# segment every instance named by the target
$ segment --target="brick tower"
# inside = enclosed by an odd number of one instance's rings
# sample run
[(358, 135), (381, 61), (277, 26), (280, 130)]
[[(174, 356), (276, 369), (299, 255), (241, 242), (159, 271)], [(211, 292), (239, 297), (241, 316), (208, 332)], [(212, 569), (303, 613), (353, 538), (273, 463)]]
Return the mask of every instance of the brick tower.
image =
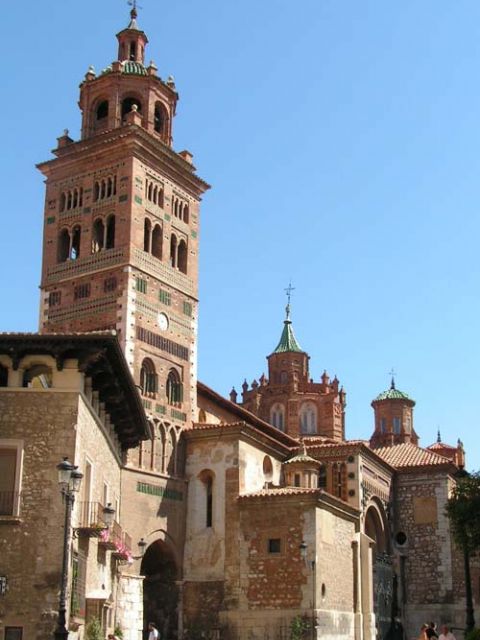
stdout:
[(373, 407), (375, 416), (375, 428), (370, 441), (372, 448), (388, 446), (405, 443), (418, 444), (418, 436), (415, 431), (413, 425), (413, 409), (416, 402), (405, 393), (396, 388), (394, 377), (392, 377), (390, 388), (380, 394), (372, 401), (371, 406)]
[(40, 332), (84, 331), (115, 329), (135, 379), (141, 387), (145, 406), (152, 416), (176, 421), (180, 426), (191, 420), (196, 401), (196, 336), (197, 322), (199, 202), (208, 185), (197, 176), (189, 151), (175, 152), (172, 147), (172, 125), (178, 97), (172, 76), (163, 82), (154, 63), (145, 66), (146, 34), (137, 26), (137, 12), (134, 6), (128, 27), (118, 33), (118, 59), (98, 74), (90, 66), (81, 85), (79, 105), (82, 113), (81, 141), (73, 141), (66, 131), (58, 140), (53, 159), (37, 166), (46, 178), (46, 188), (40, 318)]
[[(263, 374), (258, 381), (253, 381), (250, 390), (246, 381), (242, 385), (242, 406), (272, 425), (294, 437), (299, 438), (320, 436), (335, 441), (343, 441), (345, 437), (345, 416), (346, 394), (336, 377), (331, 381), (325, 370), (319, 382), (314, 382), (309, 376), (309, 355), (301, 349), (295, 337), (290, 316), (290, 304), (287, 304), (283, 330), (278, 345), (268, 357), (268, 380)], [(236, 401), (237, 393), (232, 389), (231, 400)]]

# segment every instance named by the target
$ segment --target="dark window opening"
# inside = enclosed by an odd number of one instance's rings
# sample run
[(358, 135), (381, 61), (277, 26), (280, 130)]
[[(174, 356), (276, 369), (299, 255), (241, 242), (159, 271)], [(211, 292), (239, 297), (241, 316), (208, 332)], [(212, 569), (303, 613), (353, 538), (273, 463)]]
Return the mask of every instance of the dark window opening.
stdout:
[(212, 477), (208, 477), (205, 484), (206, 484), (206, 527), (213, 527), (213, 481)]
[(48, 303), (50, 307), (57, 306), (61, 304), (61, 291), (54, 291), (49, 294)]
[(140, 373), (140, 385), (142, 389), (144, 394), (153, 394), (157, 392), (157, 377), (154, 365), (152, 361), (148, 358), (143, 360)]
[(104, 246), (104, 238), (105, 230), (103, 221), (100, 219), (96, 219), (93, 226), (92, 241), (92, 252), (96, 253), (102, 250)]
[(268, 552), (271, 553), (280, 553), (281, 551), (281, 539), (277, 538), (272, 538), (268, 540)]
[(162, 243), (163, 237), (162, 230), (161, 226), (157, 224), (153, 229), (152, 238), (151, 252), (154, 257), (161, 259), (162, 257)]
[(165, 117), (164, 110), (162, 106), (156, 104), (154, 112), (154, 129), (157, 133), (164, 134)]
[(121, 114), (123, 120), (126, 115), (132, 111), (133, 105), (136, 105), (139, 113), (141, 113), (142, 110), (140, 101), (138, 99), (131, 97), (127, 97), (122, 101), (122, 105)]
[(73, 260), (77, 259), (80, 255), (80, 250), (81, 228), (77, 226), (73, 228), (72, 237), (72, 242), (70, 254), (70, 258)]
[(177, 266), (177, 240), (176, 236), (172, 234), (170, 244), (170, 263), (171, 267), (176, 268)]
[(90, 283), (86, 283), (76, 286), (74, 289), (74, 300), (76, 300), (90, 297), (91, 287)]
[(117, 288), (117, 278), (113, 276), (108, 278), (104, 281), (104, 292), (106, 293), (115, 291)]
[(322, 465), (319, 470), (318, 479), (318, 487), (324, 489), (326, 489), (327, 485), (327, 473), (326, 466)]
[(183, 389), (178, 372), (172, 368), (169, 373), (167, 380), (166, 387), (167, 400), (170, 405), (178, 406), (182, 403), (183, 399)]
[(185, 241), (181, 240), (178, 246), (178, 268), (182, 273), (187, 274), (187, 258), (188, 260), (187, 251), (187, 246)]
[(7, 387), (8, 385), (8, 369), (2, 365), (0, 363), (0, 387)]
[(97, 120), (100, 120), (105, 118), (108, 117), (109, 108), (109, 104), (108, 101), (102, 101), (98, 106), (96, 112), (96, 116)]
[(107, 220), (106, 239), (106, 249), (114, 248), (115, 244), (115, 216), (111, 215)]
[(301, 478), (300, 474), (296, 473), (295, 475), (294, 473), (294, 486), (296, 487), (300, 487), (301, 485)]
[(144, 222), (144, 251), (148, 253), (149, 253), (151, 248), (151, 224), (150, 220), (146, 218)]
[(136, 58), (136, 44), (133, 40), (130, 44), (130, 60), (134, 61)]
[(64, 229), (60, 233), (58, 241), (58, 247), (57, 260), (60, 264), (60, 262), (64, 262), (69, 259), (70, 245), (70, 236), (68, 230)]

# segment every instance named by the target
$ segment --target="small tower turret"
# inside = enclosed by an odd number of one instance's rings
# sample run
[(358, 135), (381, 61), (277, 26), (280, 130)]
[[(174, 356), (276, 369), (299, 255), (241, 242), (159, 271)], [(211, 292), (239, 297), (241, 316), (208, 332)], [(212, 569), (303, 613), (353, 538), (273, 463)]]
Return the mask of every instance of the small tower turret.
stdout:
[(145, 47), (148, 42), (148, 38), (144, 32), (138, 28), (137, 21), (137, 14), (136, 3), (134, 0), (132, 9), (130, 13), (131, 20), (128, 26), (116, 35), (119, 44), (118, 51), (118, 60), (122, 62), (127, 60), (144, 65), (145, 55)]
[(414, 444), (418, 444), (418, 437), (413, 428), (413, 408), (416, 402), (406, 394), (396, 388), (395, 381), (392, 375), (390, 388), (380, 394), (372, 401), (371, 406), (373, 407), (375, 416), (375, 429), (370, 441), (371, 448), (381, 447), (410, 442)]

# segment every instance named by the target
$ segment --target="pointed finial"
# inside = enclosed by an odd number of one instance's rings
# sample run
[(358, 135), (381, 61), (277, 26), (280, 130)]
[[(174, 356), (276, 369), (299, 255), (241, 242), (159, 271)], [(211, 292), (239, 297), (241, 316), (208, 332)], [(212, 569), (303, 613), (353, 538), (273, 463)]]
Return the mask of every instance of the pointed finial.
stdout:
[(306, 445), (305, 440), (302, 440), (303, 450), (302, 452), (304, 456), (307, 456), (308, 455)]
[(438, 429), (437, 432), (437, 443), (441, 443), (442, 442), (441, 437), (440, 429)]
[(391, 376), (391, 389), (395, 390), (393, 389), (397, 388), (395, 386), (395, 379), (394, 377), (396, 372), (395, 371), (393, 367), (389, 373)]
[(291, 280), (288, 286), (285, 290), (285, 291), (287, 295), (286, 316), (286, 321), (290, 321), (290, 304), (292, 293), (295, 289), (291, 284)]

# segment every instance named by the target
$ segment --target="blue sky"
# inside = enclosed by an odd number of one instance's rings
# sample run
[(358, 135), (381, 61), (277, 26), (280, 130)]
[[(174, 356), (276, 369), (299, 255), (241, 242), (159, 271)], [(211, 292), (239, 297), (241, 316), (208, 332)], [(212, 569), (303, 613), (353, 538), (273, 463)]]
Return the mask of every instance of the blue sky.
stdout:
[[(151, 39), (146, 59), (155, 61), (163, 78), (173, 73), (181, 97), (174, 132), (174, 147), (191, 150), (200, 175), (214, 186), (204, 199), (201, 216), (199, 378), (222, 393), (260, 376), (281, 333), (287, 282), (293, 282), (292, 318), (297, 339), (311, 357), (311, 375), (317, 380), (325, 368), (347, 388), (347, 437), (369, 437), (373, 426), (370, 400), (388, 386), (391, 366), (397, 371), (397, 386), (416, 399), (415, 427), (424, 446), (434, 442), (439, 427), (444, 440), (454, 444), (459, 436), (466, 443), (468, 467), (479, 469), (478, 426), (479, 346), (480, 58), (480, 2), (426, 0), (391, 3), (369, 0), (263, 0), (182, 0), (173, 3), (143, 0), (138, 22)], [(128, 6), (120, 0), (25, 2), (3, 6), (2, 113), (0, 264), (2, 301), (0, 330), (33, 332), (37, 327), (44, 189), (34, 163), (48, 159), (57, 137), (66, 127), (76, 139), (79, 131), (78, 86), (90, 63), (99, 71), (116, 57), (115, 33), (128, 24)]]

